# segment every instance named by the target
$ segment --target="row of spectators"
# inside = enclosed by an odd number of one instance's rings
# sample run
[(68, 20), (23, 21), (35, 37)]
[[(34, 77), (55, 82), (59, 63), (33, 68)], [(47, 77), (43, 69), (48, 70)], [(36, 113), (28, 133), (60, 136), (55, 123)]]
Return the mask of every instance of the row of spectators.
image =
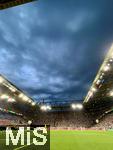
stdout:
[[(78, 112), (72, 111), (66, 112), (68, 111), (60, 111), (58, 112), (44, 112), (40, 114), (39, 113), (35, 119), (34, 119), (32, 123), (38, 125), (42, 125), (47, 124), (51, 126), (51, 128), (60, 129), (76, 129), (83, 130), (88, 129), (99, 130), (97, 129), (101, 130), (105, 129), (105, 130), (109, 129), (113, 129), (113, 113), (108, 114), (105, 116), (95, 124), (94, 123), (92, 120), (92, 118), (90, 118), (86, 112), (82, 111)], [(21, 116), (14, 115), (9, 113), (1, 112), (0, 110), (0, 126), (5, 125), (13, 125), (28, 124), (28, 119), (26, 119)]]
[(92, 123), (88, 116), (85, 112), (79, 111), (81, 112), (77, 111), (79, 112), (71, 111), (61, 111), (57, 112), (45, 112), (37, 116), (35, 120), (32, 122), (39, 125), (44, 124), (48, 124), (52, 127), (66, 127), (77, 128), (84, 127), (82, 128), (90, 127)]
[(15, 115), (8, 112), (4, 112), (0, 111), (0, 126), (14, 125), (26, 124), (28, 122), (21, 116)]
[(93, 129), (97, 128), (98, 129), (103, 129), (108, 130), (109, 129), (113, 129), (113, 113), (110, 113), (108, 114), (102, 118), (99, 122), (92, 127)]
[(81, 130), (88, 129), (100, 130), (109, 129), (113, 129), (113, 113), (109, 114), (107, 114), (96, 123), (97, 122), (94, 122), (93, 118), (89, 118), (91, 117), (85, 112), (83, 111), (77, 112), (71, 111), (67, 112), (67, 111), (65, 112), (47, 112), (37, 116), (37, 117), (34, 121), (33, 123), (40, 125), (41, 124), (48, 124), (53, 128), (60, 128), (77, 129)]

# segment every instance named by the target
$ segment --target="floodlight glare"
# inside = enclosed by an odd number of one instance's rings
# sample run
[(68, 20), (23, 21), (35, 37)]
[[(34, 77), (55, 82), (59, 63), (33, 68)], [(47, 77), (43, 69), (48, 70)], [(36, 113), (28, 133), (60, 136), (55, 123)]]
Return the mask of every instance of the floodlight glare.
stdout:
[(28, 124), (31, 125), (32, 123), (31, 119), (30, 121), (29, 119)]
[(71, 105), (72, 109), (76, 109), (76, 104), (73, 104)]
[(113, 96), (113, 91), (111, 91), (110, 94), (110, 96)]
[(27, 96), (22, 93), (20, 93), (19, 96), (19, 98), (21, 98), (25, 101), (27, 101), (31, 103), (33, 101), (29, 100), (29, 98)]
[(51, 110), (52, 109), (51, 106), (48, 105), (46, 106), (47, 110)]
[(95, 121), (98, 125), (99, 121), (97, 118)]
[(71, 104), (72, 109), (75, 110), (79, 110), (83, 109), (83, 105), (81, 104)]
[(112, 63), (113, 59), (110, 59), (110, 63), (111, 61)]
[(31, 103), (32, 103), (32, 100), (28, 99), (28, 102)]
[(34, 102), (32, 102), (31, 105), (34, 106), (37, 104)]
[(4, 94), (0, 96), (1, 99), (8, 99), (9, 97), (10, 96)]
[(8, 98), (8, 102), (12, 102), (10, 103), (16, 102), (16, 100), (12, 98)]
[(92, 91), (95, 92), (96, 92), (97, 89), (93, 87), (92, 86)]
[(99, 85), (101, 81), (102, 80), (97, 80), (96, 84)]
[(105, 66), (104, 69), (104, 71), (107, 71), (111, 68), (109, 66)]
[(19, 98), (23, 98), (24, 94), (22, 93), (20, 93), (19, 96)]
[(3, 83), (4, 79), (0, 76), (0, 83)]
[(43, 111), (46, 111), (47, 109), (48, 108), (44, 105), (43, 105), (39, 108)]
[(76, 107), (81, 110), (82, 108), (83, 110), (83, 105), (81, 104), (77, 104)]
[(27, 96), (23, 96), (23, 100), (28, 101), (28, 97)]

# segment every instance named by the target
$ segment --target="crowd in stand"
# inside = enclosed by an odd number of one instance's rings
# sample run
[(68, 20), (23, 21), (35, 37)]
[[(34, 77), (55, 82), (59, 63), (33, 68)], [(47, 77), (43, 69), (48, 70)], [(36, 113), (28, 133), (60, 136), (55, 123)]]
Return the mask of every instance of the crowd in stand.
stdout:
[(23, 116), (14, 115), (10, 113), (6, 112), (8, 113), (4, 112), (1, 112), (0, 110), (0, 126), (14, 125), (17, 125), (26, 124), (26, 120), (21, 117)]
[(41, 124), (48, 124), (52, 127), (50, 128), (61, 128), (74, 129), (78, 129), (82, 130), (87, 129), (102, 130), (113, 129), (113, 113), (109, 114), (107, 114), (102, 118), (100, 119), (98, 123), (94, 122), (93, 118), (88, 118), (90, 117), (86, 114), (88, 113), (80, 112), (75, 112), (71, 111), (73, 112), (56, 112), (52, 113), (50, 112), (43, 114), (43, 116), (38, 117), (35, 121), (35, 123), (40, 125)]
[[(45, 112), (39, 115), (38, 114), (34, 121), (33, 119), (33, 124), (41, 125), (48, 124), (46, 125), (50, 125), (51, 128), (58, 129), (62, 128), (67, 129), (76, 129), (83, 130), (87, 129), (100, 130), (104, 130), (113, 129), (113, 113), (107, 114), (102, 118), (97, 122), (99, 123), (94, 123), (91, 118), (89, 118), (88, 114), (84, 112), (80, 111), (81, 112), (68, 111), (70, 112), (64, 111), (65, 112), (60, 111), (62, 112)], [(0, 126), (9, 124), (7, 125), (14, 124), (12, 125), (27, 124), (28, 119), (26, 121), (23, 117), (14, 115), (7, 113), (0, 112)]]
[(113, 129), (113, 112), (111, 113), (110, 113), (103, 117), (99, 122), (100, 123), (95, 124), (92, 128), (94, 129), (98, 128), (96, 129), (103, 129), (108, 130), (109, 129)]
[(86, 113), (85, 115), (85, 113), (80, 111), (81, 112), (68, 111), (70, 112), (65, 111), (67, 112), (63, 111), (65, 112), (60, 111), (62, 112), (46, 112), (39, 116), (37, 116), (37, 117), (34, 121), (34, 123), (41, 125), (39, 124), (48, 124), (52, 127), (63, 127), (63, 128), (67, 127), (70, 128), (68, 127), (73, 128), (81, 128), (79, 127), (85, 128), (91, 126), (91, 122), (88, 117)]

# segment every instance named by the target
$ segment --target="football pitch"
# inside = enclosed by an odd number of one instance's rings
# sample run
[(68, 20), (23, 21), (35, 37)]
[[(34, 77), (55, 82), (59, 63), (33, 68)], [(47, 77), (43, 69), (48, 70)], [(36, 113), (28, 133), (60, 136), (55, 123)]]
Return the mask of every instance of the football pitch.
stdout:
[(51, 134), (51, 150), (112, 150), (113, 148), (113, 131), (52, 131)]
[[(55, 131), (50, 131), (50, 150), (112, 150), (113, 148), (113, 131), (80, 131), (58, 130), (53, 130)], [(37, 147), (31, 143), (31, 145), (27, 146), (28, 145), (22, 146), (19, 145), (15, 146), (5, 146), (5, 131), (1, 131), (0, 134), (0, 150), (42, 150), (38, 147)], [(43, 150), (48, 150), (45, 146), (45, 149)]]

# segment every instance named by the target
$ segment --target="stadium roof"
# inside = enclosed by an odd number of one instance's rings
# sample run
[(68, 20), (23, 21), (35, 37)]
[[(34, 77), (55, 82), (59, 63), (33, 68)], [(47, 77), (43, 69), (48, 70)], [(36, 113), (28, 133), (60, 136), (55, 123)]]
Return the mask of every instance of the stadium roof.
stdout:
[(36, 104), (33, 99), (29, 97), (22, 91), (9, 81), (4, 77), (1, 74), (0, 76), (0, 104), (1, 108), (0, 109), (3, 111), (8, 111), (10, 113), (20, 114), (24, 114), (29, 115), (29, 112), (33, 112), (32, 111)]
[(34, 1), (36, 0), (0, 0), (0, 9), (4, 9), (8, 8), (19, 5), (23, 4)]
[(99, 114), (98, 115), (102, 114), (106, 112), (108, 112), (108, 110), (112, 110), (113, 106), (113, 45), (112, 45), (108, 53), (105, 58), (104, 62), (102, 64), (92, 85), (84, 101), (84, 105), (86, 105), (90, 112), (90, 113), (94, 113), (94, 115), (95, 115)]

